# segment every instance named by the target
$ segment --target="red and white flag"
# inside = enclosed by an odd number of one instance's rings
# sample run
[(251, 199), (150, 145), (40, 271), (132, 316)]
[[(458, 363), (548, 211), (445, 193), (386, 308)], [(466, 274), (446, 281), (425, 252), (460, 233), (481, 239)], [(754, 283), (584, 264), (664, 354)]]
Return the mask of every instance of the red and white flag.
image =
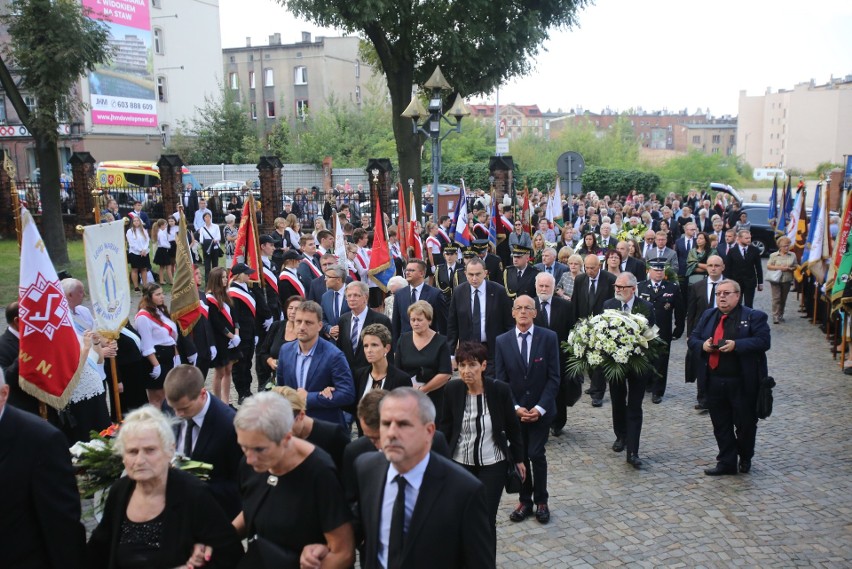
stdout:
[(70, 309), (57, 275), (31, 214), (23, 207), (21, 217), (21, 236), (19, 296), (20, 340), (19, 365), (19, 381), (22, 390), (59, 411), (66, 406), (74, 389), (79, 382), (81, 371), (87, 356), (82, 350), (79, 338), (72, 322)]

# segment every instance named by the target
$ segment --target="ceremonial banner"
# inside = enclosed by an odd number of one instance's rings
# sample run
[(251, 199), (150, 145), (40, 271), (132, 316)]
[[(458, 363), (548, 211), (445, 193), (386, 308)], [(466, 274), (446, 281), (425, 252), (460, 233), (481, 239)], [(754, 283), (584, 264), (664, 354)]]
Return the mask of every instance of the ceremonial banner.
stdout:
[(774, 177), (772, 190), (769, 202), (768, 215), (768, 223), (776, 230), (778, 226), (778, 222), (777, 185), (777, 175)]
[(340, 266), (346, 271), (348, 258), (347, 255), (347, 244), (340, 220), (335, 209), (333, 217), (335, 226), (335, 254), (337, 255)]
[(826, 272), (825, 262), (829, 257), (829, 237), (827, 219), (827, 206), (826, 201), (827, 191), (823, 192), (821, 182), (816, 188), (814, 205), (811, 215), (810, 231), (808, 239), (808, 245), (804, 257), (803, 262), (807, 264), (808, 269), (818, 282), (825, 282)]
[(385, 224), (381, 209), (381, 203), (374, 188), (373, 195), (373, 200), (376, 205), (374, 225), (375, 228), (368, 272), (369, 278), (379, 286), (383, 292), (387, 292), (387, 285), (389, 281), (395, 274), (395, 265), (391, 257), (387, 235), (387, 228)]
[(456, 218), (454, 222), (455, 231), (454, 232), (454, 238), (455, 242), (464, 247), (469, 246), (473, 240), (468, 223), (467, 214), (467, 197), (462, 193), (459, 200), (459, 206), (456, 212)]
[(95, 320), (94, 329), (100, 334), (111, 339), (117, 339), (121, 329), (125, 326), (129, 316), (131, 300), (129, 280), (126, 271), (127, 266), (124, 219), (108, 223), (86, 226), (83, 230), (83, 237), (90, 296), (92, 301), (92, 310)]
[(553, 225), (555, 230), (557, 226), (561, 227), (562, 223), (562, 208), (561, 199), (560, 180), (557, 175), (554, 191), (549, 198), (547, 204), (545, 216)]
[(176, 239), (176, 256), (170, 310), (172, 319), (178, 323), (181, 333), (185, 336), (190, 333), (202, 314), (202, 310), (199, 298), (187, 236), (186, 218), (181, 207), (180, 209), (179, 229)]
[(529, 191), (525, 186), (524, 193), (524, 197), (523, 204), (520, 217), (522, 224), (524, 232), (531, 235), (532, 234), (531, 227), (531, 216), (529, 196)]
[(497, 234), (498, 218), (497, 220), (498, 210), (495, 197), (496, 198), (494, 190), (492, 188), (491, 197), (491, 203), (492, 209), (489, 221), (489, 235), (488, 239), (492, 252), (496, 252), (497, 242), (498, 238)]
[(798, 262), (801, 262), (802, 256), (807, 239), (808, 230), (807, 223), (807, 216), (805, 210), (806, 191), (802, 190), (797, 193), (796, 199), (792, 209), (787, 227), (786, 235), (791, 241), (791, 251), (796, 254)]
[(262, 264), (260, 257), (259, 239), (255, 204), (253, 195), (249, 192), (244, 205), (241, 220), (235, 245), (235, 249), (232, 267), (241, 261), (256, 271), (253, 275), (249, 276), (249, 282), (259, 283), (262, 276)]
[(417, 221), (416, 204), (413, 189), (410, 192), (410, 216), (409, 229), (407, 239), (407, 245), (413, 249), (412, 257), (418, 259), (423, 259), (423, 248), (421, 239), (416, 229)]
[(22, 390), (57, 410), (62, 410), (68, 404), (71, 394), (79, 382), (81, 370), (86, 361), (87, 355), (81, 348), (80, 340), (72, 323), (70, 309), (57, 275), (35, 223), (27, 209), (22, 208), (21, 219), (22, 231), (21, 235), (19, 297), (20, 340), (19, 365), (19, 382)]
[(402, 184), (398, 182), (398, 204), (397, 227), (397, 235), (403, 259), (407, 260), (409, 256), (408, 250), (407, 229), (406, 230), (407, 219), (404, 194)]
[(852, 267), (847, 267), (844, 278), (844, 273), (839, 273), (839, 269), (847, 251), (847, 242), (852, 230), (852, 198), (852, 192), (848, 192), (845, 205), (842, 211), (842, 215), (840, 227), (834, 245), (832, 253), (832, 261), (829, 267), (829, 273), (827, 279), (828, 283), (833, 283), (834, 287), (831, 291), (833, 297), (836, 288), (838, 284), (838, 275), (842, 277), (844, 282), (848, 279), (848, 275)]

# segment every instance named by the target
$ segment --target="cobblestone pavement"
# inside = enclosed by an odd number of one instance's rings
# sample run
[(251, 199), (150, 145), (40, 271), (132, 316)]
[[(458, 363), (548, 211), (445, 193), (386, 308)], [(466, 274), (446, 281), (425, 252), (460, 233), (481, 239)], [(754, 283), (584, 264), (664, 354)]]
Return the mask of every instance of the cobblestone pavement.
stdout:
[[(714, 464), (717, 451), (709, 416), (694, 410), (696, 385), (683, 383), (684, 337), (673, 344), (666, 397), (656, 406), (646, 396), (640, 454), (645, 466), (638, 472), (625, 463), (625, 453), (614, 453), (609, 395), (602, 408), (592, 408), (587, 394), (570, 410), (566, 432), (548, 443), (551, 524), (542, 526), (532, 518), (517, 524), (507, 521), (517, 499), (504, 495), (498, 519), (498, 567), (661, 567), (849, 567), (852, 562), (852, 449), (848, 441), (852, 378), (843, 375), (830, 355), (824, 334), (797, 314), (798, 299), (790, 295), (786, 324), (771, 325), (770, 374), (777, 380), (773, 416), (759, 423), (756, 453), (751, 474), (719, 477), (705, 477), (703, 469)], [(769, 289), (757, 294), (756, 307), (767, 312), (771, 301)]]

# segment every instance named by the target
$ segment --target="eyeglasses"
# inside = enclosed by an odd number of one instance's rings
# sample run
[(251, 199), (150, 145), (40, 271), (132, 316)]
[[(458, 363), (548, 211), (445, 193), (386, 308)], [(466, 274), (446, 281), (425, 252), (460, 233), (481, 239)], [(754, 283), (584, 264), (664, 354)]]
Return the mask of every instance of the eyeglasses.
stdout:
[(636, 288), (632, 285), (614, 285), (615, 290), (618, 290), (629, 289)]
[(739, 294), (738, 292), (734, 291), (718, 291), (714, 294), (718, 297), (726, 297), (731, 295), (735, 295)]
[(523, 306), (515, 306), (517, 307), (513, 307), (513, 310), (521, 312), (525, 312), (534, 311), (536, 310), (535, 307)]

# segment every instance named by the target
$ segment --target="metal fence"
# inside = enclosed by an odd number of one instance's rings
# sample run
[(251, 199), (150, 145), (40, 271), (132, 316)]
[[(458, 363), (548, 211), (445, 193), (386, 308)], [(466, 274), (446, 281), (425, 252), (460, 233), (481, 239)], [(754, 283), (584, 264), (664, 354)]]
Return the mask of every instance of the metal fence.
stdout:
[[(30, 211), (34, 215), (42, 214), (41, 185), (39, 182), (26, 181), (19, 181), (16, 181), (16, 187), (20, 203)], [(76, 202), (74, 190), (72, 184), (63, 181), (60, 188), (60, 195), (61, 211), (63, 215), (72, 215), (76, 214)]]

